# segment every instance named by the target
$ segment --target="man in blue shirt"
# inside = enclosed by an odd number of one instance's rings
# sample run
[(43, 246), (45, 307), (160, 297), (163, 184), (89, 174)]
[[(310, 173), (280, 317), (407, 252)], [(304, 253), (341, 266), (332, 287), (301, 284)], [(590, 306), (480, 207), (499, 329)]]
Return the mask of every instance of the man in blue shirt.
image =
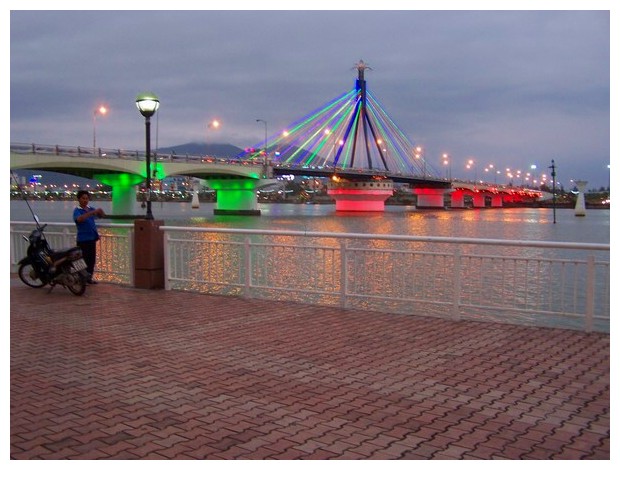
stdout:
[(77, 227), (77, 244), (82, 250), (84, 260), (87, 266), (87, 272), (89, 276), (87, 283), (92, 284), (98, 283), (93, 277), (96, 260), (96, 243), (99, 239), (95, 218), (102, 218), (105, 214), (101, 208), (96, 209), (88, 205), (90, 200), (90, 195), (88, 191), (84, 190), (80, 190), (77, 194), (79, 205), (74, 210), (73, 215), (73, 219)]

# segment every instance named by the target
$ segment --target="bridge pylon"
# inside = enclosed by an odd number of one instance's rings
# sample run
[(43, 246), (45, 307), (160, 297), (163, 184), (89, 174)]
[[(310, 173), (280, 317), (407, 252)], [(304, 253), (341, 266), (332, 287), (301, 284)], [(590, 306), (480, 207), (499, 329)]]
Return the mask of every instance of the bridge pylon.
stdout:
[(116, 216), (128, 216), (135, 215), (134, 209), (136, 202), (136, 197), (138, 185), (143, 182), (143, 176), (129, 173), (94, 173), (93, 178), (101, 183), (112, 187), (112, 214)]
[(217, 200), (214, 212), (217, 215), (223, 214), (232, 215), (260, 215), (262, 211), (258, 208), (257, 195), (257, 190), (262, 186), (274, 183), (273, 179), (241, 178), (218, 179), (214, 178), (205, 180), (210, 189), (216, 190)]
[(393, 195), (394, 188), (392, 180), (370, 181), (352, 181), (341, 179), (332, 179), (328, 184), (327, 194), (336, 200), (336, 211), (375, 212), (385, 210), (385, 200)]

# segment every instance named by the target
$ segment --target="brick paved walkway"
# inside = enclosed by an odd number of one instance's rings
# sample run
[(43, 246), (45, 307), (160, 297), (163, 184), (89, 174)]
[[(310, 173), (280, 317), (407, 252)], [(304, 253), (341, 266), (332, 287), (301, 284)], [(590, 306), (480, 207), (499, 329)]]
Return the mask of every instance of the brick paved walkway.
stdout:
[(411, 316), (345, 311), (335, 308), (162, 291), (132, 289), (106, 284), (89, 287), (84, 297), (76, 297), (59, 287), (52, 291), (30, 289), (11, 278), (11, 459), (610, 459), (610, 344), (608, 335), (470, 322), (455, 322)]

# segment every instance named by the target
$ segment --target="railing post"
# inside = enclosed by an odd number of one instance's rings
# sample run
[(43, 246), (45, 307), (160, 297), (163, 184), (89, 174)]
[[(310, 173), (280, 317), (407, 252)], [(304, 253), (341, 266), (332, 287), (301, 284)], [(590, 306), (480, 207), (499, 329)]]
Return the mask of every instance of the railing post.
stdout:
[(460, 309), (461, 287), (461, 277), (462, 273), (461, 262), (462, 259), (461, 254), (461, 250), (460, 246), (457, 246), (454, 253), (454, 266), (453, 271), (454, 275), (453, 280), (452, 307), (452, 320), (460, 320)]
[(244, 242), (244, 296), (248, 299), (251, 295), (251, 270), (252, 266), (251, 251), (251, 237), (247, 236)]
[(587, 259), (586, 286), (585, 313), (585, 332), (592, 332), (593, 328), (594, 310), (595, 275), (595, 260), (593, 255), (589, 255)]
[(171, 266), (170, 261), (171, 256), (169, 250), (170, 246), (169, 241), (169, 233), (164, 231), (163, 239), (164, 261), (164, 290), (170, 290), (170, 283), (169, 279), (170, 275), (169, 274)]
[(73, 235), (73, 233), (69, 231), (70, 230), (66, 227), (65, 226), (62, 230), (62, 241), (63, 245), (70, 246), (75, 243)]
[(347, 307), (348, 277), (347, 274), (347, 256), (346, 239), (342, 239), (340, 245), (340, 304), (341, 308), (346, 309)]
[(19, 261), (17, 253), (17, 239), (14, 231), (13, 224), (10, 227), (10, 270), (13, 271), (13, 267), (18, 264), (16, 263)]

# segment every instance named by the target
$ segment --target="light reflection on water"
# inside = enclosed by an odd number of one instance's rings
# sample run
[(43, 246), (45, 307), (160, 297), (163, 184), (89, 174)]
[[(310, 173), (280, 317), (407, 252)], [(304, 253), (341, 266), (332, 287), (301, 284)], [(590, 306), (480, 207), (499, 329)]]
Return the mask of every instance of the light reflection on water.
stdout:
[[(260, 204), (261, 216), (213, 215), (214, 203), (204, 203), (196, 210), (188, 202), (154, 202), (152, 210), (155, 218), (164, 220), (165, 225), (299, 231), (309, 232), (356, 233), (383, 235), (395, 235), (474, 238), (528, 241), (541, 241), (610, 244), (610, 210), (588, 210), (586, 216), (576, 217), (572, 209), (556, 209), (557, 223), (553, 224), (553, 210), (544, 208), (521, 208), (433, 210), (417, 210), (413, 207), (386, 206), (386, 212), (336, 212), (334, 205)], [(40, 218), (41, 222), (71, 222), (75, 202), (38, 201), (30, 203), (31, 207)], [(11, 220), (31, 220), (31, 215), (25, 202), (15, 200), (11, 202)], [(523, 247), (501, 248), (484, 246), (484, 254), (524, 255)], [(416, 243), (415, 248), (430, 251), (452, 251), (454, 246)], [(389, 248), (402, 245), (378, 239), (365, 244), (377, 248)], [(111, 212), (111, 202), (92, 202), (92, 206), (101, 207), (107, 212)], [(529, 248), (527, 254), (533, 256), (549, 254), (548, 250)], [(573, 253), (569, 250), (559, 250), (553, 255), (571, 258)], [(474, 253), (475, 247), (466, 244), (462, 247), (462, 253)], [(322, 239), (325, 246), (336, 246), (338, 242), (328, 239)], [(609, 258), (609, 253), (594, 252), (596, 258)], [(123, 224), (132, 220), (117, 220)], [(135, 211), (142, 212), (137, 203)]]
[[(385, 212), (336, 212), (333, 205), (259, 204), (261, 216), (241, 216), (213, 215), (214, 203), (202, 203), (198, 209), (192, 209), (189, 202), (154, 202), (152, 209), (154, 218), (164, 220), (165, 225), (184, 225), (196, 227), (214, 227), (356, 233), (478, 238), (610, 244), (610, 210), (588, 210), (584, 217), (576, 217), (572, 209), (556, 209), (557, 224), (553, 224), (553, 210), (545, 208), (502, 208), (438, 210), (417, 210), (412, 207), (387, 206)], [(75, 202), (38, 201), (29, 203), (42, 222), (71, 222)], [(31, 221), (32, 217), (24, 201), (14, 200), (10, 204), (12, 221)], [(111, 202), (92, 202), (93, 206), (102, 208), (111, 214)], [(138, 213), (144, 213), (138, 203), (134, 210)]]

